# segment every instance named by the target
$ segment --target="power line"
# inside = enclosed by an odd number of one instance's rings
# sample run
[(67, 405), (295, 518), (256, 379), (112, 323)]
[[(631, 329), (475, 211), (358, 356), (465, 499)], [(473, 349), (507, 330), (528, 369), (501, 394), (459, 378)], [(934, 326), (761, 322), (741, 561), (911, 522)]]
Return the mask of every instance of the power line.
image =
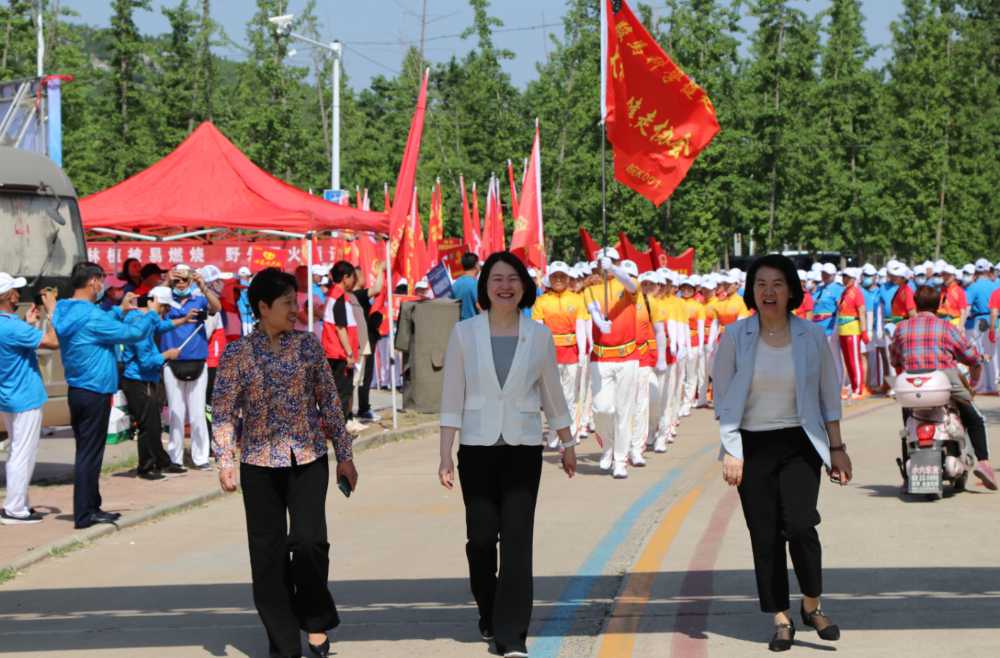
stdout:
[[(504, 28), (491, 30), (491, 34), (542, 29), (559, 25), (558, 23), (550, 24), (546, 23), (541, 25), (512, 28)], [(402, 44), (411, 45), (416, 45), (420, 43), (420, 40), (410, 41), (397, 40), (389, 42), (342, 42), (345, 43), (352, 43), (355, 45), (398, 45)], [(455, 34), (424, 38), (424, 42), (462, 37), (465, 32)]]

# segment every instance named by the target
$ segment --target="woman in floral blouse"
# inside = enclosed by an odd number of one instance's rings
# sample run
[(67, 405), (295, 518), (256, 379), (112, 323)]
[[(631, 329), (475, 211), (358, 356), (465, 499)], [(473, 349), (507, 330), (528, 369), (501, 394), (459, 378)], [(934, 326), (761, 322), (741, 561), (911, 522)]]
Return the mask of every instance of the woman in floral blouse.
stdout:
[(351, 438), (346, 431), (337, 391), (321, 345), (313, 334), (293, 330), (298, 309), (296, 278), (272, 267), (257, 274), (248, 289), (248, 299), (258, 323), (255, 331), (226, 347), (219, 361), (213, 394), (213, 444), (222, 488), (231, 493), (237, 486), (235, 447), (240, 444), (240, 465), (255, 604), (270, 641), (270, 655), (283, 658), (301, 655), (300, 629), (307, 633), (310, 648), (316, 656), (327, 656), (330, 646), (325, 632), (339, 626), (339, 618), (327, 585), (330, 555), (324, 506), (330, 479), (327, 440), (331, 440), (337, 461), (336, 477), (346, 476), (353, 492), (358, 476), (352, 460)]

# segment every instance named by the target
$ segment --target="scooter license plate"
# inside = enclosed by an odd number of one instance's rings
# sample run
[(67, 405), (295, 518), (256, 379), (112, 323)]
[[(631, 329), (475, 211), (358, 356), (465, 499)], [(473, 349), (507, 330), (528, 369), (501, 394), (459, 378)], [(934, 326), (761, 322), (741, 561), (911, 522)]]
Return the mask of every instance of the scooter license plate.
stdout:
[(909, 471), (908, 475), (909, 489), (909, 494), (930, 494), (943, 492), (942, 475), (942, 451), (930, 449), (909, 452)]

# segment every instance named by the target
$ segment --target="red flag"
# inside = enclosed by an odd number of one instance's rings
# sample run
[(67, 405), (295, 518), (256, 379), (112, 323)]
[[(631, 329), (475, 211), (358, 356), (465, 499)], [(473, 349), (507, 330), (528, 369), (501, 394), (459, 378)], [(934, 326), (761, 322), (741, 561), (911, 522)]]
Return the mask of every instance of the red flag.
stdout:
[(431, 212), (428, 230), (427, 246), (428, 262), (428, 270), (439, 263), (439, 241), (443, 236), (443, 232), (442, 219), (440, 213), (441, 206), (437, 195), (440, 191), (440, 186), (436, 192), (432, 187), (431, 204)]
[(393, 271), (403, 272), (402, 261), (398, 258), (407, 224), (407, 218), (413, 211), (413, 200), (415, 193), (415, 178), (419, 156), (419, 150), (426, 107), (427, 86), (429, 69), (427, 69), (424, 76), (402, 161), (396, 185), (392, 206), (389, 213), (390, 256), (393, 260)]
[[(513, 217), (517, 218), (520, 214), (518, 197), (515, 182), (512, 161), (508, 158), (509, 179), (511, 195), (511, 208)], [(537, 125), (536, 127), (536, 134), (537, 132)]]
[(486, 237), (482, 231), (482, 225), (478, 202), (476, 184), (474, 181), (472, 190), (473, 202), (473, 225), (480, 238), (476, 251), (480, 259), (484, 261), (486, 257)]
[(505, 235), (505, 228), (502, 211), (502, 206), (500, 194), (500, 183), (497, 177), (494, 184), (494, 206), (495, 210), (494, 233), (492, 237), (494, 247), (494, 251), (502, 251), (506, 250)]
[(662, 249), (661, 245), (651, 236), (648, 239), (650, 247), (650, 253), (655, 269), (668, 268), (668, 258)]
[[(479, 255), (481, 250), (482, 243), (481, 232), (479, 221), (478, 204), (476, 203), (475, 222), (471, 217), (468, 200), (464, 184), (464, 178), (460, 176), (460, 184), (462, 189), (463, 205), (463, 242), (469, 246), (470, 251)], [(473, 184), (473, 194), (475, 199), (475, 184)]]
[(251, 253), (250, 262), (252, 271), (257, 272), (267, 268), (274, 267), (280, 269), (284, 269), (289, 259), (289, 251), (284, 249), (251, 247)]
[(668, 268), (683, 274), (691, 275), (693, 272), (694, 248), (690, 248), (677, 257), (668, 257)]
[(504, 235), (504, 229), (499, 199), (499, 180), (491, 178), (487, 200), (487, 206), (484, 230), (484, 257), (496, 252), (505, 250)]
[[(535, 267), (544, 272), (545, 264), (541, 186), (540, 142), (538, 124), (536, 118), (536, 132), (523, 187), (520, 208), (516, 210), (514, 231), (510, 245), (510, 251), (517, 254), (526, 265)], [(511, 178), (512, 195), (513, 196), (513, 178)]]
[(593, 240), (585, 228), (580, 228), (579, 230), (587, 260), (592, 261), (596, 260), (597, 253), (601, 250), (597, 243)]
[(706, 93), (671, 60), (634, 15), (624, 0), (602, 0), (602, 114), (607, 124), (607, 135), (613, 146), (615, 178), (660, 206), (683, 179), (698, 155), (720, 130), (713, 106)]
[(631, 260), (636, 263), (638, 270), (640, 274), (654, 269), (651, 257), (648, 253), (639, 252), (631, 243), (624, 233), (618, 232), (621, 249), (620, 255), (625, 259)]

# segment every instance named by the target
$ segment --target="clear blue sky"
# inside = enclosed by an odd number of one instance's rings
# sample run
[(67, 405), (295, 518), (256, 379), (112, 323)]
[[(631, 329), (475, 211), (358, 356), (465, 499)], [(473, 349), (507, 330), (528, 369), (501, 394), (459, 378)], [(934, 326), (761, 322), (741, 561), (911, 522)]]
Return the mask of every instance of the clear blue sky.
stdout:
[[(366, 86), (371, 77), (380, 73), (390, 75), (398, 69), (402, 53), (409, 44), (420, 41), (420, 16), (424, 0), (364, 0), (360, 2), (318, 0), (316, 12), (324, 26), (323, 40), (339, 39), (345, 44), (344, 65), (355, 88)], [(560, 39), (564, 31), (561, 20), (566, 4), (565, 0), (494, 0), (489, 13), (503, 20), (505, 32), (498, 31), (494, 37), (494, 45), (514, 51), (516, 59), (503, 63), (515, 85), (522, 87), (537, 75), (534, 64), (545, 59), (545, 34), (555, 33)], [(428, 20), (425, 32), (425, 58), (433, 62), (447, 61), (453, 54), (460, 57), (475, 45), (475, 37), (462, 41), (457, 35), (472, 23), (472, 11), (466, 0), (426, 0)], [(885, 46), (891, 42), (890, 24), (901, 10), (902, 0), (863, 0), (867, 36), (870, 43)], [(246, 24), (256, 10), (254, 0), (211, 0), (212, 13), (233, 40), (242, 44)], [(79, 14), (74, 20), (98, 27), (108, 27), (111, 12), (109, 0), (62, 0)], [(175, 6), (180, 0), (153, 0), (154, 12), (139, 12), (135, 20), (143, 34), (157, 34), (169, 31), (169, 23), (160, 11), (161, 6)], [(830, 4), (821, 0), (798, 0), (792, 3), (812, 16)], [(311, 64), (306, 45), (290, 60), (302, 65)], [(294, 13), (306, 6), (306, 0), (288, 0), (286, 13)], [(242, 59), (238, 51), (219, 48), (217, 54), (234, 59)], [(883, 48), (872, 63), (881, 67), (889, 52)], [(744, 18), (744, 27), (748, 33), (754, 28), (753, 21)], [(200, 4), (197, 0), (188, 0), (191, 5)]]

